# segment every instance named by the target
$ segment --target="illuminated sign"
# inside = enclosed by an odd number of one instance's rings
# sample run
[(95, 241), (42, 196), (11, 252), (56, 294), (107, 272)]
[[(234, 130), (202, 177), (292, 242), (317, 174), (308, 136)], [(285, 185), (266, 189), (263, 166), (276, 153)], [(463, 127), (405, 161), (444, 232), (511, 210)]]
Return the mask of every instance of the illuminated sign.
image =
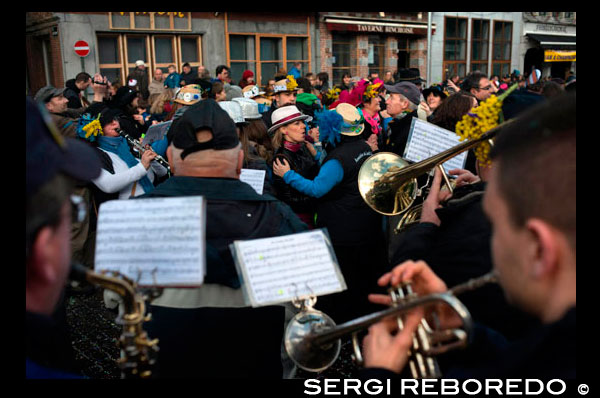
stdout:
[(545, 50), (544, 55), (544, 62), (576, 62), (576, 51), (563, 51), (549, 50)]

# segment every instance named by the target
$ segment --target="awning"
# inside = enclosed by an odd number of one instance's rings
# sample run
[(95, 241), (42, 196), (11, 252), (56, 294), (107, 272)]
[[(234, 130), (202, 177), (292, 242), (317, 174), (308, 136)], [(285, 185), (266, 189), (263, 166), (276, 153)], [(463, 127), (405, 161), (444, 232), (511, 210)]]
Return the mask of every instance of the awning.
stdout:
[[(387, 22), (362, 19), (338, 18), (325, 17), (324, 22), (329, 30), (366, 32), (382, 33), (397, 34), (410, 34), (427, 35), (427, 23), (391, 21)], [(432, 23), (432, 35), (435, 31), (435, 24)]]
[(534, 40), (544, 49), (554, 49), (559, 50), (563, 49), (568, 50), (575, 50), (576, 46), (576, 36), (572, 35), (549, 35), (535, 34), (527, 33), (526, 36)]

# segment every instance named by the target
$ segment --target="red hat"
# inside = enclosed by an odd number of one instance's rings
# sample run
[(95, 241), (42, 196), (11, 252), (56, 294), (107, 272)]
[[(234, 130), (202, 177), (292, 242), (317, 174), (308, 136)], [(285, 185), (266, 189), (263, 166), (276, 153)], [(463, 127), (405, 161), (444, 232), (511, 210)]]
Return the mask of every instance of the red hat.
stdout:
[(242, 80), (244, 80), (250, 77), (253, 77), (254, 75), (254, 74), (251, 70), (248, 70), (244, 71), (242, 76)]

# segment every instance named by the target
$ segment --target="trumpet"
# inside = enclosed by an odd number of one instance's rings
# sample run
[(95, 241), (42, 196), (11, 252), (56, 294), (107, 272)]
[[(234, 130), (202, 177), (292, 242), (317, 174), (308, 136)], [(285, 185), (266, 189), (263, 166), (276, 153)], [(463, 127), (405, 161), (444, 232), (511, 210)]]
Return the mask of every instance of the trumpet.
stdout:
[(145, 315), (145, 300), (157, 298), (163, 291), (159, 289), (150, 290), (150, 297), (143, 294), (138, 290), (135, 282), (117, 272), (113, 272), (113, 276), (109, 276), (105, 272), (97, 273), (80, 264), (73, 263), (71, 267), (70, 280), (86, 282), (97, 285), (115, 292), (123, 298), (124, 310), (117, 318), (115, 322), (123, 327), (122, 333), (118, 342), (121, 352), (121, 357), (117, 361), (121, 370), (122, 379), (131, 378), (151, 378), (158, 350), (158, 339), (150, 340), (142, 327), (143, 322), (151, 320), (150, 314)]
[[(147, 150), (141, 144), (141, 143), (133, 138), (122, 130), (120, 129), (116, 129), (117, 132), (128, 141), (128, 143), (136, 149), (141, 155)], [(171, 175), (171, 171), (169, 163), (160, 155), (156, 154), (155, 160), (161, 165), (166, 168), (169, 176)]]
[(359, 171), (358, 178), (359, 191), (362, 198), (372, 209), (381, 214), (388, 215), (397, 215), (401, 214), (409, 209), (420, 192), (418, 188), (416, 178), (430, 171), (435, 167), (439, 167), (442, 171), (442, 175), (447, 186), (452, 193), (451, 184), (441, 165), (445, 162), (461, 153), (478, 145), (485, 141), (492, 143), (492, 140), (501, 129), (515, 119), (511, 119), (482, 134), (479, 138), (467, 141), (422, 161), (411, 164), (394, 153), (386, 152), (377, 153), (368, 158), (362, 165)]
[(433, 328), (423, 318), (413, 338), (413, 344), (409, 357), (409, 367), (414, 378), (440, 377), (441, 373), (434, 356), (466, 345), (472, 326), (471, 316), (467, 308), (455, 296), (478, 288), (489, 283), (497, 283), (496, 275), (493, 271), (478, 278), (474, 278), (454, 287), (443, 293), (437, 293), (419, 297), (412, 291), (410, 283), (402, 284), (391, 289), (392, 307), (347, 322), (337, 326), (329, 316), (313, 308), (314, 300), (305, 302), (300, 312), (290, 320), (285, 332), (285, 349), (292, 360), (302, 369), (313, 372), (320, 372), (330, 367), (339, 356), (342, 337), (351, 334), (355, 360), (362, 365), (362, 357), (358, 342), (358, 332), (383, 319), (392, 316), (397, 316), (399, 328), (403, 328), (402, 314), (418, 307), (442, 303), (448, 304), (462, 320), (462, 327), (458, 329), (437, 330)]

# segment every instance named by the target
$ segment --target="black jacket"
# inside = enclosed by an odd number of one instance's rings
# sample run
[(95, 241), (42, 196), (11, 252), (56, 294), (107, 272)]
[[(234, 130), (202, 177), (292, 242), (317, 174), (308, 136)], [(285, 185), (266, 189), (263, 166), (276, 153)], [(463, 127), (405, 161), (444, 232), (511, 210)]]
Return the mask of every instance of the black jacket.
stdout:
[[(182, 72), (180, 75), (181, 79), (180, 82), (180, 86), (186, 86), (184, 85), (194, 84), (198, 77), (197, 73), (194, 73), (192, 69), (189, 74), (188, 72), (187, 74)], [(182, 82), (185, 81), (185, 83)]]
[(71, 79), (66, 81), (65, 85), (66, 89), (64, 92), (64, 97), (68, 99), (67, 108), (78, 109), (84, 107), (84, 105), (81, 100), (80, 95), (81, 91), (75, 84), (75, 79)]
[(384, 139), (383, 148), (379, 147), (380, 151), (397, 153), (399, 156), (403, 156), (404, 151), (407, 144), (413, 117), (418, 118), (417, 111), (414, 111), (401, 118), (394, 118), (388, 125), (388, 130)]
[[(290, 168), (306, 179), (313, 180), (318, 174), (320, 166), (317, 160), (313, 157), (305, 146), (296, 152), (291, 151), (282, 146), (275, 151), (273, 161), (278, 158), (286, 160), (290, 166)], [(315, 212), (316, 208), (316, 199), (300, 192), (286, 183), (280, 176), (273, 175), (273, 186), (278, 198), (290, 206), (295, 213), (300, 214), (310, 214)]]
[[(150, 337), (159, 339), (158, 377), (195, 378), (233, 377), (238, 378), (282, 378), (281, 354), (281, 342), (283, 338), (285, 311), (283, 306), (228, 308), (207, 307), (199, 308), (174, 308), (159, 306), (151, 306), (152, 321), (144, 325)], [(137, 198), (188, 196), (200, 195), (206, 197), (206, 260), (207, 268), (205, 283), (219, 284), (235, 289), (240, 289), (240, 280), (236, 271), (229, 245), (234, 241), (279, 236), (303, 231), (307, 228), (287, 206), (270, 195), (259, 195), (248, 185), (236, 179), (184, 177), (174, 176), (158, 186), (153, 192)]]
[(137, 85), (135, 87), (136, 90), (141, 93), (143, 99), (147, 100), (149, 96), (149, 92), (148, 88), (149, 84), (149, 80), (148, 73), (146, 69), (142, 71), (136, 67), (127, 77), (127, 82), (131, 79), (135, 79), (137, 81)]

